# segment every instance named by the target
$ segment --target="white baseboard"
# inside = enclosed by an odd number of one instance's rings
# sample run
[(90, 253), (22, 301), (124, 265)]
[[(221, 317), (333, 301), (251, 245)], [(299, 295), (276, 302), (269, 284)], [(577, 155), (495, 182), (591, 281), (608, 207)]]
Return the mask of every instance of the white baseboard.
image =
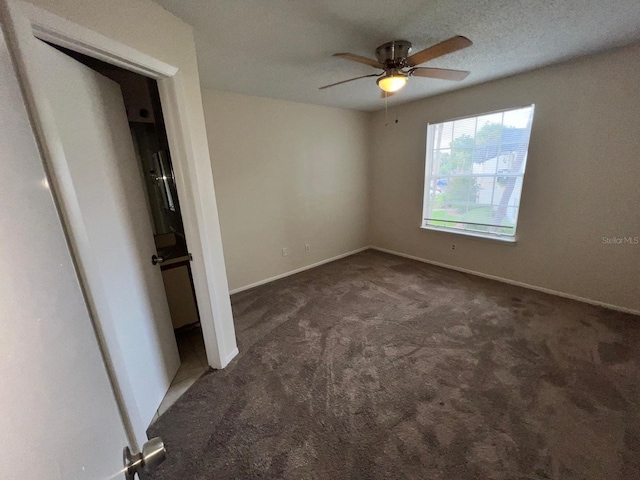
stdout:
[(335, 261), (346, 257), (366, 250), (370, 248), (369, 245), (361, 248), (342, 254), (302, 267), (285, 273), (281, 274), (250, 284), (232, 290), (228, 293), (231, 295), (262, 285), (311, 269), (321, 265)]
[(419, 257), (375, 246), (370, 246), (371, 249), (399, 256), (437, 266), (481, 277), (513, 285), (518, 286), (545, 293), (593, 305), (604, 307), (613, 310), (636, 315), (640, 315), (640, 311), (595, 300), (546, 288), (484, 273), (442, 263), (429, 260)]

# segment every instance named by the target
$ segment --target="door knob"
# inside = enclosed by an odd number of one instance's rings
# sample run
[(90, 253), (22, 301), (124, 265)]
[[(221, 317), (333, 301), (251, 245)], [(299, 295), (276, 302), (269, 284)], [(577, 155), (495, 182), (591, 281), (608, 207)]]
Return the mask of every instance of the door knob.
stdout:
[(164, 262), (164, 258), (162, 257), (158, 257), (158, 256), (154, 254), (151, 259), (153, 265), (155, 265), (160, 264)]
[(154, 437), (148, 441), (143, 445), (142, 452), (134, 455), (131, 452), (128, 446), (124, 448), (123, 454), (124, 470), (126, 480), (134, 480), (137, 474), (153, 472), (166, 458), (166, 449), (162, 440), (160, 437)]

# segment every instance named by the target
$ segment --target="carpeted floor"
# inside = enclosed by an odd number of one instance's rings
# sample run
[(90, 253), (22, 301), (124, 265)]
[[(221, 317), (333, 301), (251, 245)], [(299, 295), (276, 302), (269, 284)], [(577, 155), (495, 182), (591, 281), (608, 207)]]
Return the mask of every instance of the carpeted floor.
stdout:
[(480, 278), (369, 250), (333, 263), (232, 296), (240, 354), (225, 371), (209, 371), (151, 427), (149, 434), (163, 436), (169, 455), (153, 479), (395, 479), (640, 479), (640, 318)]

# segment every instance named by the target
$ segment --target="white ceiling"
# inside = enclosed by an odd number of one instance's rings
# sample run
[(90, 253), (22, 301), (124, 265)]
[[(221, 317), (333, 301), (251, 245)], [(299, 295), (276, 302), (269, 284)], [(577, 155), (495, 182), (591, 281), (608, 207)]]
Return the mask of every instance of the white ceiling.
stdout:
[(319, 86), (378, 71), (370, 67), (331, 57), (335, 52), (349, 52), (375, 58), (374, 51), (379, 44), (396, 39), (405, 39), (413, 42), (414, 52), (455, 35), (464, 35), (475, 43), (469, 48), (429, 62), (426, 66), (470, 70), (471, 74), (463, 83), (414, 77), (388, 104), (402, 103), (498, 78), (578, 56), (619, 46), (640, 40), (640, 0), (288, 0), (155, 0), (161, 5), (194, 26), (201, 82), (204, 87), (278, 99), (363, 110), (375, 110), (385, 107), (374, 77), (320, 91)]

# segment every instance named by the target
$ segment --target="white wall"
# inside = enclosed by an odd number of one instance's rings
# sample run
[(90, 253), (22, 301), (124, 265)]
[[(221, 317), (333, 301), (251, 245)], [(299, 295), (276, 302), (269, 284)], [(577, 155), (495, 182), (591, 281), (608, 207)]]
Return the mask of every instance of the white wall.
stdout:
[[(384, 127), (384, 111), (373, 114), (371, 136), (373, 146), (370, 209), (372, 245), (446, 264), (634, 310), (640, 312), (640, 245), (604, 245), (602, 237), (640, 237), (640, 47), (634, 46), (613, 52), (585, 58), (404, 105), (397, 108), (400, 123)], [(532, 103), (536, 105), (518, 227), (518, 243), (512, 246), (445, 233), (420, 230), (423, 188), (426, 127), (428, 123)]]
[[(215, 91), (203, 90), (206, 122), (220, 214), (220, 219), (229, 283), (232, 290), (318, 262), (368, 245), (368, 115), (361, 112), (316, 106)], [(289, 255), (283, 258), (281, 251), (283, 247), (289, 248)], [(305, 252), (305, 243), (311, 246), (310, 252)]]

